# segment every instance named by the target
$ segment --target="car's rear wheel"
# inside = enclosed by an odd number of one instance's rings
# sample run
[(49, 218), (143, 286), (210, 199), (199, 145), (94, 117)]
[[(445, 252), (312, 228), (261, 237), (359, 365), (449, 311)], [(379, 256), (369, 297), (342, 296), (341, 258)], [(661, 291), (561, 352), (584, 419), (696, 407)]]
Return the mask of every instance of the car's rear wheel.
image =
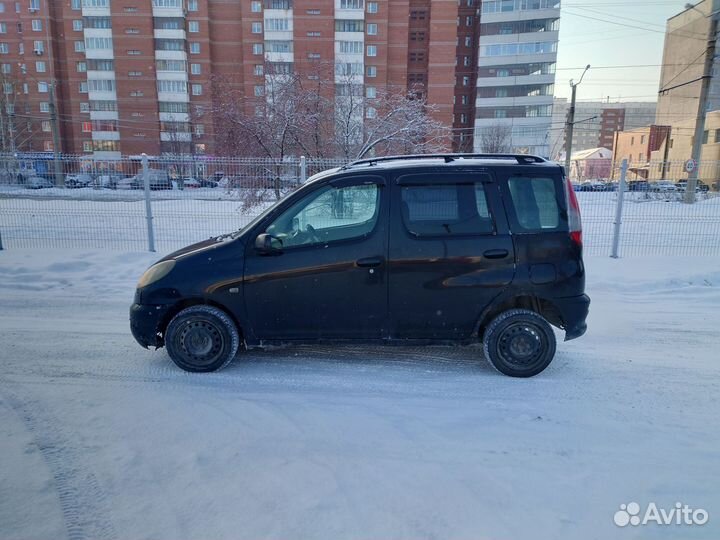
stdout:
[(485, 356), (496, 369), (503, 374), (515, 377), (531, 377), (543, 371), (550, 363), (554, 356), (556, 348), (556, 339), (551, 326), (542, 316), (535, 312), (524, 309), (512, 309), (502, 313), (492, 320), (485, 331), (483, 341)]
[(222, 310), (212, 306), (202, 305), (187, 307), (179, 312), (170, 322), (165, 333), (165, 346), (170, 357), (176, 365), (184, 370), (192, 372), (207, 372), (219, 370), (228, 365), (233, 359), (238, 351), (240, 340), (238, 329), (230, 317)]

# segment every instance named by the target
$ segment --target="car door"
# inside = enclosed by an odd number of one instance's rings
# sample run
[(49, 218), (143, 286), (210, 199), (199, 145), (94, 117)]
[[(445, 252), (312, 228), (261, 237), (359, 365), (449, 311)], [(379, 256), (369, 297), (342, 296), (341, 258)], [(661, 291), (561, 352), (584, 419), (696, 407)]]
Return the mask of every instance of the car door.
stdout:
[(387, 328), (387, 217), (389, 206), (384, 177), (354, 174), (320, 186), (288, 207), (270, 222), (259, 226), (257, 233), (266, 232), (283, 243), (279, 254), (264, 254), (255, 250), (252, 238), (246, 249), (244, 295), (248, 318), (258, 339), (371, 339), (383, 337)]
[(389, 247), (389, 299), (390, 331), (393, 338), (465, 339), (470, 336), (483, 309), (512, 281), (514, 273), (514, 249), (496, 182), (490, 172), (473, 170), (448, 173), (444, 170), (432, 173), (403, 174), (395, 178), (392, 187), (391, 217)]

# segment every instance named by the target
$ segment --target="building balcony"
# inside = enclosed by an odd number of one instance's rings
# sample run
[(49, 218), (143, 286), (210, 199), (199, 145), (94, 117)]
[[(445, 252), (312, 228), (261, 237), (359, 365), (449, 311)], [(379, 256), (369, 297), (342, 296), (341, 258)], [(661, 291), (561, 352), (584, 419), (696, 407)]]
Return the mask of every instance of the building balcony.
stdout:
[(99, 141), (105, 141), (109, 140), (114, 141), (120, 141), (120, 133), (117, 131), (92, 131), (92, 140)]
[(116, 77), (115, 71), (107, 71), (87, 70), (86, 75), (88, 80), (99, 79), (105, 79), (114, 80)]
[(477, 87), (514, 86), (536, 84), (554, 84), (556, 75), (554, 74), (546, 74), (500, 77), (479, 77), (477, 80)]
[(119, 120), (118, 111), (90, 111), (90, 120)]
[(189, 102), (190, 98), (188, 93), (176, 92), (158, 92), (158, 101), (163, 102)]
[(86, 49), (85, 54), (86, 59), (114, 59), (114, 53), (113, 49)]
[(190, 117), (188, 113), (173, 113), (159, 112), (159, 120), (162, 122), (190, 122)]
[(188, 76), (187, 72), (177, 71), (156, 71), (156, 80), (177, 80), (186, 81), (188, 80)]
[(160, 132), (160, 140), (166, 142), (190, 142), (192, 139), (192, 134), (188, 132)]
[(186, 34), (185, 30), (181, 29), (154, 29), (154, 37), (157, 39), (179, 39), (186, 40)]
[(155, 58), (158, 60), (180, 60), (187, 61), (187, 55), (186, 51), (173, 51), (159, 50), (155, 50)]
[(553, 96), (551, 95), (545, 96), (539, 95), (537, 96), (500, 97), (488, 97), (490, 98), (477, 97), (476, 102), (476, 107), (507, 107), (533, 105), (553, 105)]

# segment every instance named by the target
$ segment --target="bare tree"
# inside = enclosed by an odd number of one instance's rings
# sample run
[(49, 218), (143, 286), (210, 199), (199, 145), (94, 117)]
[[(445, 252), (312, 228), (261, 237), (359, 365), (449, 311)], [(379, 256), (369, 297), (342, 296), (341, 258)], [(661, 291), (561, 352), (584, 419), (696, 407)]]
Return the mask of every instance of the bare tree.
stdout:
[[(266, 63), (264, 67), (265, 84), (257, 90), (260, 95), (246, 96), (238, 87), (223, 79), (213, 80), (213, 113), (218, 153), (231, 156), (266, 157), (269, 164), (266, 172), (272, 177), (274, 198), (281, 197), (289, 158), (304, 155), (310, 157), (355, 159), (370, 155), (386, 155), (394, 153), (425, 153), (449, 148), (450, 130), (432, 116), (436, 108), (411, 92), (377, 88), (368, 96), (362, 84), (362, 74), (345, 71), (349, 66), (318, 63), (303, 71), (303, 76), (293, 71), (291, 65)], [(259, 190), (253, 197), (257, 199), (266, 195)]]
[(483, 129), (480, 134), (480, 141), (482, 153), (506, 153), (512, 151), (511, 138), (512, 130), (511, 126), (498, 123)]

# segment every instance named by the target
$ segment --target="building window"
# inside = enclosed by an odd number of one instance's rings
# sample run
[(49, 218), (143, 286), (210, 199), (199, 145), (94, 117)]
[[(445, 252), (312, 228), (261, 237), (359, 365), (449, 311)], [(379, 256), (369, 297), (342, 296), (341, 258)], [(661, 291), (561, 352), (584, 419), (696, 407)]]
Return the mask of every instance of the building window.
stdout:
[(4, 34), (7, 33), (7, 24), (4, 22), (0, 22), (0, 34)]
[(367, 34), (370, 35), (377, 35), (378, 33), (378, 24), (374, 23), (368, 23), (367, 26)]
[(263, 53), (263, 44), (261, 43), (254, 43), (252, 47), (253, 55), (262, 55)]
[(378, 2), (368, 2), (367, 7), (367, 12), (370, 13), (377, 13), (378, 11)]
[(9, 54), (9, 47), (8, 43), (0, 43), (0, 54)]
[(264, 75), (264, 69), (263, 65), (255, 65), (254, 68), (254, 75), (256, 76), (260, 76)]
[(200, 43), (195, 42), (191, 42), (193, 43), (190, 43), (190, 53), (193, 54), (200, 54)]
[(645, 140), (645, 135), (641, 135), (640, 140), (640, 144), (644, 144)]
[(373, 57), (377, 56), (377, 46), (375, 45), (368, 45), (367, 48), (367, 56), (369, 57)]
[(377, 76), (377, 67), (375, 66), (367, 66), (366, 72), (366, 76), (370, 78), (373, 78)]
[(41, 73), (47, 72), (46, 71), (46, 63), (43, 61), (37, 61), (35, 65), (36, 69), (36, 72)]
[(191, 65), (190, 63), (191, 73), (193, 75), (200, 75), (201, 73), (201, 64), (196, 63), (192, 63)]
[(132, 56), (138, 56), (142, 54), (143, 53), (139, 50), (127, 50), (126, 53), (127, 55)]
[(194, 145), (196, 154), (204, 154), (206, 150), (206, 145), (203, 143), (199, 143)]
[(708, 142), (709, 136), (709, 132), (710, 131), (706, 130), (703, 133), (702, 140), (702, 144), (707, 144)]
[(79, 93), (84, 93), (82, 94), (88, 93), (88, 86), (87, 82), (84, 81), (79, 83)]
[(204, 135), (205, 131), (204, 126), (203, 124), (195, 124), (194, 127), (194, 132), (196, 136), (200, 136)]
[(83, 141), (83, 151), (86, 152), (92, 152), (93, 150), (93, 146), (91, 141)]
[(83, 113), (89, 113), (90, 111), (89, 103), (85, 102), (81, 102), (80, 105), (80, 112)]
[(50, 121), (44, 120), (41, 123), (41, 130), (44, 132), (50, 132), (51, 130), (51, 125)]
[(38, 19), (33, 19), (31, 22), (31, 26), (33, 31), (42, 31), (42, 21)]
[(310, 53), (308, 53), (308, 58), (311, 59), (319, 59), (321, 58), (321, 54), (320, 53), (312, 52)]
[(262, 23), (260, 22), (253, 22), (251, 26), (251, 32), (255, 34), (261, 34), (262, 32)]
[(94, 49), (112, 49), (113, 47), (112, 38), (106, 37), (87, 37), (85, 40), (85, 46), (87, 50)]
[(190, 33), (198, 33), (199, 31), (199, 22), (197, 21), (189, 21), (188, 24), (188, 29)]
[(4, 63), (0, 65), (0, 73), (5, 74), (10, 74), (12, 70), (12, 68), (11, 64)]
[(197, 12), (198, 10), (198, 0), (188, 0), (187, 5), (187, 7), (188, 11), (193, 12)]
[(363, 7), (364, 0), (341, 0), (340, 5), (340, 9), (362, 9)]
[(167, 80), (157, 80), (157, 88), (158, 92), (186, 93), (187, 93), (187, 84), (185, 81)]
[(202, 85), (200, 84), (193, 84), (191, 85), (192, 95), (197, 96), (203, 95), (202, 94)]
[(473, 17), (471, 16), (467, 16), (466, 19), (466, 26), (472, 26), (473, 22)]
[(353, 19), (349, 20), (335, 20), (335, 32), (364, 32), (364, 22), (361, 20), (356, 20)]
[(49, 89), (48, 83), (41, 81), (37, 83), (37, 88), (39, 93), (47, 93)]
[(133, 35), (135, 34), (139, 34), (140, 32), (141, 31), (137, 28), (126, 28), (125, 30), (125, 34)]
[(263, 96), (265, 93), (265, 87), (262, 85), (258, 85), (254, 86), (254, 95), (257, 97)]
[(366, 97), (371, 99), (376, 98), (377, 95), (376, 88), (371, 86), (367, 86), (366, 89)]
[(470, 36), (466, 36), (465, 39), (465, 47), (471, 47), (472, 43), (472, 39)]
[(463, 76), (462, 82), (463, 86), (469, 86), (470, 84), (470, 77), (466, 76)]
[(34, 45), (33, 52), (42, 54), (44, 51), (44, 42), (42, 41), (34, 41)]
[(321, 13), (322, 12), (318, 9), (309, 9), (307, 10), (306, 11), (306, 15), (320, 15)]
[(128, 76), (133, 77), (139, 77), (143, 75), (143, 72), (139, 71), (129, 71), (128, 74)]
[(376, 109), (372, 107), (368, 107), (366, 110), (366, 118), (371, 119), (373, 119), (377, 117), (377, 113)]
[(29, 10), (32, 11), (39, 11), (40, 9), (40, 0), (30, 0), (29, 6)]
[(83, 29), (83, 21), (81, 20), (73, 20), (73, 30), (76, 31), (82, 31)]
[(258, 13), (262, 11), (262, 3), (259, 1), (252, 1), (251, 4), (251, 12), (256, 13)]
[(307, 37), (321, 37), (321, 33), (318, 31), (308, 31), (307, 33)]
[(634, 145), (634, 137), (635, 136), (631, 137), (631, 146)]
[(80, 10), (81, 8), (81, 0), (71, 0), (71, 9), (76, 10)]
[(140, 90), (135, 90), (130, 92), (130, 97), (142, 97), (144, 96), (144, 92)]
[(340, 53), (351, 54), (362, 54), (363, 50), (363, 41), (339, 41), (337, 42)]

